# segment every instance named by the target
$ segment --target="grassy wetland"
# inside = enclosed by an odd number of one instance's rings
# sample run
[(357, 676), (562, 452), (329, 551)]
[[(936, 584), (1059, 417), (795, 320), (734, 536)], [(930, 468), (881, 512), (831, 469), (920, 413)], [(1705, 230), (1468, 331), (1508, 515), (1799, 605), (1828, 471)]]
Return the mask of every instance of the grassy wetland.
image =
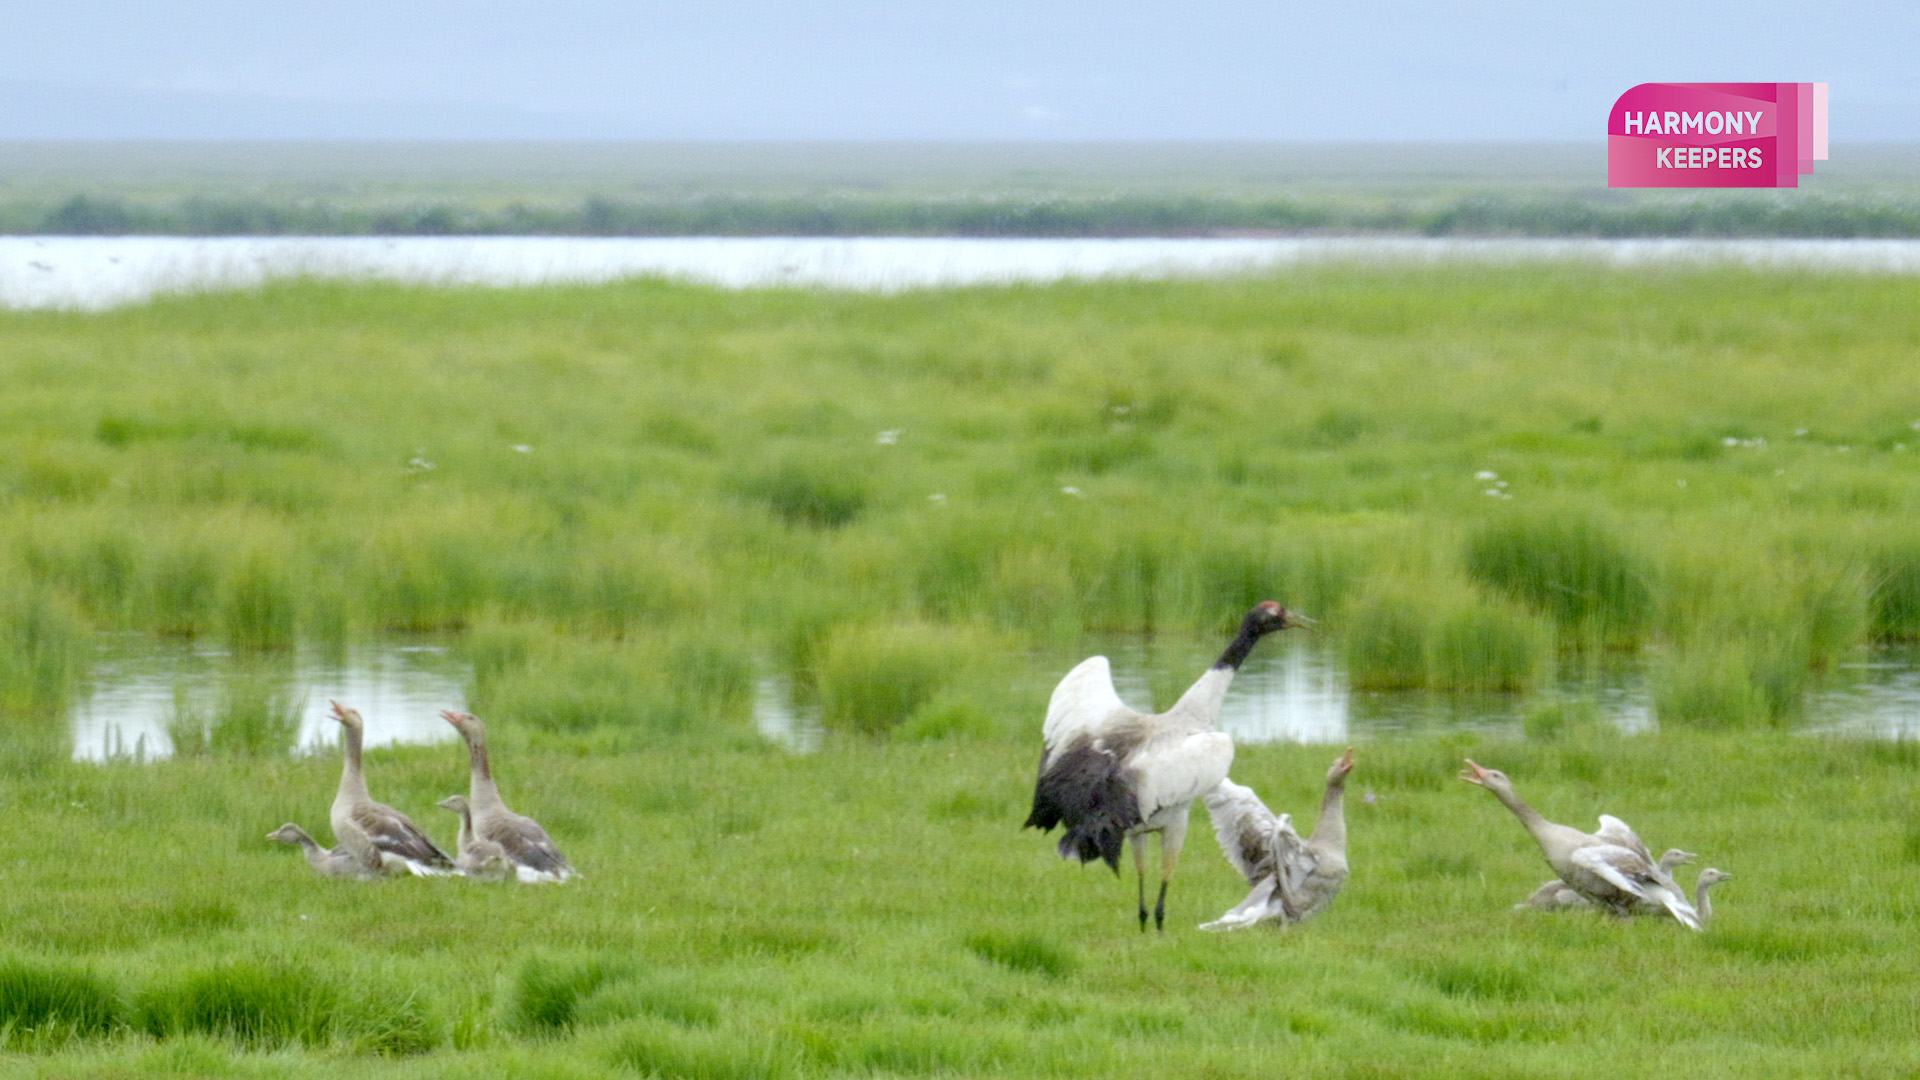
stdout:
[[(648, 1075), (661, 1077), (1027, 1075), (1572, 1076), (1629, 1056), (1715, 1074), (1906, 1076), (1920, 1066), (1913, 964), (1920, 859), (1916, 743), (1812, 737), (1795, 731), (1806, 692), (1844, 663), (1920, 637), (1920, 281), (1871, 275), (1531, 268), (1330, 268), (1216, 282), (1100, 283), (870, 295), (705, 289), (659, 282), (504, 291), (296, 282), (96, 313), (0, 313), (0, 682), (5, 948), (0, 954), (0, 1068), (23, 1075)], [(1349, 815), (1354, 875), (1332, 910), (1293, 933), (1196, 931), (1245, 894), (1197, 821), (1162, 937), (1134, 931), (1130, 883), (1059, 863), (1046, 839), (1021, 831), (1047, 690), (1090, 636), (1211, 642), (1268, 596), (1319, 617), (1360, 689), (1510, 693), (1529, 703), (1525, 739), (1459, 732), (1361, 744)], [(282, 751), (285, 707), (269, 677), (210, 722), (207, 737), (163, 764), (69, 762), (64, 711), (85, 687), (93, 640), (110, 631), (208, 640), (269, 675), (298, 647), (428, 631), (458, 642), (509, 802), (543, 821), (585, 876), (563, 888), (494, 888), (461, 881), (325, 882), (263, 834), (291, 819), (322, 835), (338, 762)], [(1489, 796), (1452, 779), (1466, 754), (1504, 771), (1549, 818), (1587, 827), (1604, 811), (1728, 871), (1713, 931), (1508, 910), (1547, 875), (1531, 841)], [(454, 819), (432, 803), (465, 785), (461, 754), (443, 745), (371, 752), (373, 793), (449, 839)], [(1646, 655), (1660, 731), (1621, 736), (1554, 675)], [(1244, 746), (1234, 776), (1308, 819), (1334, 747)], [(752, 698), (769, 674), (818, 710), (828, 733), (818, 753), (790, 754), (754, 733)], [(1154, 676), (1163, 707), (1196, 671)]]

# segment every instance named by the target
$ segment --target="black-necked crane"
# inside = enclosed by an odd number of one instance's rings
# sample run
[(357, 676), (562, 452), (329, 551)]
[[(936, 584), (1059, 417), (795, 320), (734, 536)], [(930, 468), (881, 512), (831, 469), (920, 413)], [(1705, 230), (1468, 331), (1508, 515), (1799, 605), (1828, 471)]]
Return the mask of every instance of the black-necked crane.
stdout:
[(405, 814), (371, 799), (362, 770), (363, 719), (358, 712), (331, 701), (334, 718), (342, 724), (345, 749), (343, 773), (331, 811), (331, 825), (338, 845), (346, 849), (369, 870), (382, 873), (411, 873), (422, 877), (452, 873), (454, 860), (434, 844)]
[(564, 882), (576, 873), (545, 830), (535, 820), (507, 809), (492, 777), (484, 722), (471, 714), (444, 709), (441, 714), (461, 735), (469, 748), (471, 773), (469, 803), (473, 831), (478, 839), (498, 845), (520, 882)]
[(1660, 870), (1637, 835), (1622, 820), (1606, 815), (1600, 816), (1601, 829), (1590, 835), (1572, 827), (1550, 822), (1519, 798), (1506, 774), (1483, 767), (1468, 758), (1460, 779), (1488, 789), (1516, 816), (1534, 839), (1557, 876), (1583, 898), (1619, 916), (1662, 909), (1683, 925), (1697, 931), (1704, 929), (1695, 910), (1670, 876)]
[(1255, 606), (1216, 663), (1165, 713), (1145, 714), (1126, 706), (1115, 690), (1107, 657), (1095, 655), (1079, 664), (1062, 679), (1051, 696), (1043, 733), (1044, 747), (1031, 812), (1024, 825), (1050, 832), (1057, 824), (1066, 830), (1058, 845), (1061, 856), (1087, 862), (1102, 858), (1117, 874), (1120, 850), (1130, 836), (1138, 878), (1139, 920), (1144, 932), (1148, 915), (1145, 886), (1147, 834), (1161, 834), (1161, 883), (1154, 911), (1155, 927), (1164, 930), (1166, 894), (1187, 830), (1192, 802), (1224, 780), (1233, 761), (1233, 740), (1215, 727), (1232, 677), (1262, 636), (1313, 622), (1267, 600)]
[(1224, 854), (1253, 888), (1245, 900), (1218, 919), (1201, 925), (1204, 930), (1234, 930), (1273, 920), (1285, 926), (1304, 921), (1331, 905), (1349, 875), (1343, 803), (1346, 783), (1355, 763), (1351, 748), (1329, 767), (1320, 815), (1310, 839), (1303, 839), (1292, 827), (1290, 814), (1275, 815), (1251, 789), (1227, 779), (1205, 794), (1204, 800)]

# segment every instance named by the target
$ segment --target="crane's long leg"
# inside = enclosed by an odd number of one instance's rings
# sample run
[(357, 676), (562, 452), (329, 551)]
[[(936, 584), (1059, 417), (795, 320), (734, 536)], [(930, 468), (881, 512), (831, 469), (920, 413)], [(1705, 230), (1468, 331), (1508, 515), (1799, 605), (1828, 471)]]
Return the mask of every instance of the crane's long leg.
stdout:
[(1168, 825), (1161, 834), (1162, 876), (1158, 901), (1155, 910), (1155, 924), (1157, 930), (1164, 932), (1165, 902), (1169, 884), (1177, 866), (1187, 827), (1187, 818), (1182, 816)]
[(1147, 833), (1138, 833), (1131, 838), (1131, 846), (1137, 873), (1138, 897), (1138, 912), (1141, 930), (1145, 932), (1148, 916), (1148, 911), (1145, 901), (1145, 886)]

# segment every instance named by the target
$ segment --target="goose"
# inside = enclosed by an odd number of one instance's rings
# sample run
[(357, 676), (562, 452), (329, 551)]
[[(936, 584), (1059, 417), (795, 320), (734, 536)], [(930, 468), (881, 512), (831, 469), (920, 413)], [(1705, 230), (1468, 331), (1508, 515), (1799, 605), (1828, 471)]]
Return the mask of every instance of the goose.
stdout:
[(491, 772), (483, 722), (472, 714), (444, 709), (441, 714), (461, 735), (469, 748), (471, 771), (469, 803), (473, 830), (477, 837), (501, 847), (504, 857), (520, 881), (528, 883), (561, 882), (568, 880), (575, 872), (544, 829), (535, 820), (510, 811), (501, 799)]
[[(1591, 903), (1582, 897), (1558, 877), (1544, 883), (1524, 901), (1515, 905), (1515, 910), (1526, 909), (1554, 910), (1573, 907), (1591, 907)], [(1691, 862), (1697, 855), (1677, 848), (1670, 848), (1662, 855), (1657, 864), (1662, 872), (1669, 877), (1680, 866)]]
[(1466, 759), (1468, 769), (1461, 772), (1461, 779), (1490, 790), (1526, 827), (1559, 877), (1581, 897), (1620, 916), (1630, 915), (1640, 903), (1659, 905), (1690, 930), (1702, 930), (1697, 914), (1670, 877), (1660, 872), (1636, 834), (1619, 819), (1602, 814), (1601, 829), (1592, 835), (1548, 820), (1519, 799), (1506, 775)]
[(1094, 655), (1069, 671), (1052, 693), (1043, 730), (1043, 752), (1030, 814), (1023, 826), (1050, 832), (1057, 824), (1065, 827), (1057, 848), (1063, 858), (1078, 858), (1083, 864), (1101, 858), (1117, 873), (1123, 841), (1131, 836), (1138, 879), (1138, 912), (1142, 931), (1146, 930), (1146, 834), (1160, 833), (1161, 883), (1153, 920), (1157, 929), (1164, 931), (1166, 895), (1187, 830), (1192, 802), (1227, 778), (1233, 755), (1232, 738), (1214, 728), (1234, 673), (1262, 637), (1287, 628), (1313, 625), (1312, 621), (1267, 600), (1253, 607), (1223, 654), (1167, 712), (1150, 716), (1127, 707), (1116, 694), (1107, 657)]
[(331, 808), (331, 824), (340, 848), (347, 850), (369, 871), (394, 874), (409, 873), (419, 876), (434, 876), (452, 873), (454, 863), (405, 814), (371, 799), (362, 771), (363, 718), (354, 710), (330, 701), (334, 716), (344, 730), (345, 761), (338, 791)]
[(1702, 870), (1698, 876), (1695, 889), (1695, 908), (1703, 927), (1711, 921), (1713, 913), (1708, 891), (1711, 886), (1734, 876), (1729, 872), (1709, 867)]
[(1201, 925), (1202, 929), (1219, 931), (1244, 928), (1266, 920), (1278, 920), (1284, 926), (1304, 921), (1331, 905), (1348, 876), (1343, 799), (1346, 782), (1354, 766), (1351, 748), (1328, 769), (1321, 813), (1310, 840), (1303, 840), (1292, 827), (1289, 814), (1274, 815), (1251, 789), (1227, 779), (1203, 797), (1224, 854), (1254, 888), (1243, 902), (1218, 919)]
[(344, 847), (330, 850), (321, 846), (316, 840), (297, 824), (287, 823), (267, 835), (266, 839), (279, 841), (284, 844), (301, 846), (310, 865), (319, 875), (326, 877), (346, 877), (363, 880), (377, 876)]
[(498, 843), (478, 838), (474, 833), (470, 806), (466, 797), (454, 794), (436, 804), (457, 814), (461, 820), (455, 869), (462, 875), (476, 880), (493, 881), (505, 880), (509, 875), (509, 865), (505, 851)]

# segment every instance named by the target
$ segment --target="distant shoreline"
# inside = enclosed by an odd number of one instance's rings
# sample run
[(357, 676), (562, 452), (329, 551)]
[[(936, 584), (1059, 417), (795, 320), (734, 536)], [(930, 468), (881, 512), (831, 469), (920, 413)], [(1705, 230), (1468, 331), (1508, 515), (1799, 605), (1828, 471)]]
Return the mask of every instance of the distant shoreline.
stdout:
[(1841, 145), (1800, 190), (1610, 190), (1604, 186), (1604, 148), (1589, 144), (943, 143), (194, 143), (0, 142), (0, 234), (22, 236), (350, 236), (1158, 238), (1284, 237), (1629, 238), (1920, 238), (1920, 144)]

